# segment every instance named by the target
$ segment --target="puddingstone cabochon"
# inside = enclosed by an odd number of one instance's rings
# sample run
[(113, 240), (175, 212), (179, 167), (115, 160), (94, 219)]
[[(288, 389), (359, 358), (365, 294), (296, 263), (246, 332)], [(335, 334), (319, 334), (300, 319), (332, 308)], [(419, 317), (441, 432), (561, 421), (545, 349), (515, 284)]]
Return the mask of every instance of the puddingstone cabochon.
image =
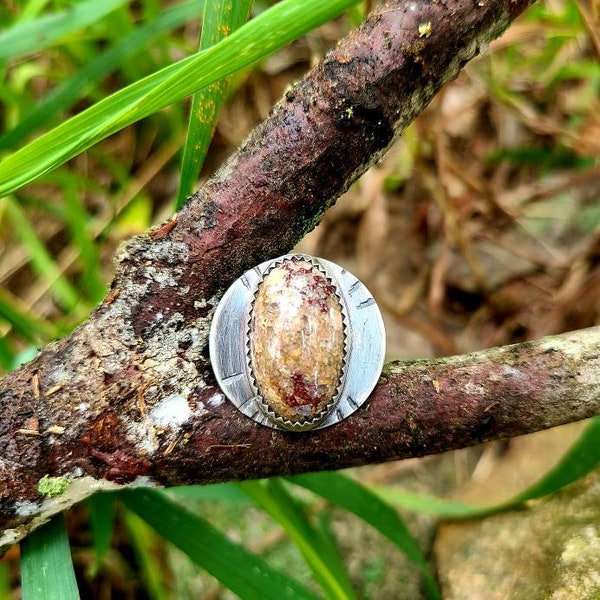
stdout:
[(335, 288), (318, 268), (306, 259), (287, 260), (271, 269), (260, 285), (253, 305), (250, 324), (250, 355), (252, 372), (260, 394), (265, 402), (277, 415), (294, 423), (309, 422), (324, 415), (328, 404), (335, 395), (340, 382), (344, 361), (344, 324), (341, 306)]

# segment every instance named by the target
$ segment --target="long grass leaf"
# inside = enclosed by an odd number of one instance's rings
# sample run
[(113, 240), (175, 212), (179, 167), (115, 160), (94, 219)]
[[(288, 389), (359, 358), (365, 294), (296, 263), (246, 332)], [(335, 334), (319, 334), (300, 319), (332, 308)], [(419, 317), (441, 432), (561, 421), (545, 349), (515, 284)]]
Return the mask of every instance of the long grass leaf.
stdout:
[(186, 501), (215, 501), (220, 503), (227, 502), (234, 503), (240, 505), (250, 505), (250, 501), (246, 495), (232, 481), (227, 483), (204, 485), (180, 486), (167, 489), (164, 493), (176, 500)]
[(12, 197), (7, 197), (6, 202), (6, 210), (22, 243), (28, 250), (34, 270), (44, 279), (48, 282), (57, 301), (67, 310), (73, 310), (79, 302), (79, 294), (67, 279), (63, 276), (46, 246), (40, 239), (20, 206)]
[(26, 306), (9, 292), (6, 288), (0, 287), (0, 318), (9, 323), (19, 335), (30, 343), (34, 344), (42, 340), (48, 340), (58, 336), (58, 330), (52, 324), (36, 315)]
[(186, 554), (197, 564), (215, 577), (231, 590), (245, 600), (317, 600), (316, 596), (297, 581), (272, 567), (258, 556), (249, 552), (242, 546), (233, 542), (203, 519), (191, 513), (172, 501), (163, 493), (152, 490), (132, 490), (120, 493), (119, 497), (126, 506), (153, 527), (156, 531)]
[(531, 500), (538, 499), (556, 492), (594, 470), (600, 463), (600, 417), (593, 418), (580, 437), (554, 467), (536, 483), (506, 502), (488, 506), (474, 506), (463, 502), (407, 493), (393, 488), (380, 486), (373, 490), (386, 501), (409, 510), (433, 514), (448, 520), (455, 520), (479, 518), (521, 507)]
[(441, 596), (428, 564), (417, 543), (403, 521), (392, 507), (367, 488), (351, 478), (336, 472), (329, 472), (295, 476), (287, 479), (293, 483), (301, 486), (326, 499), (330, 502), (352, 513), (376, 529), (396, 545), (422, 572), (424, 579), (428, 598), (438, 600)]
[(600, 464), (600, 416), (592, 420), (578, 439), (561, 459), (543, 478), (507, 503), (508, 506), (517, 506), (525, 502), (551, 494), (570, 484), (589, 473)]
[[(184, 145), (176, 210), (181, 207), (194, 188), (209, 147), (224, 98), (227, 92), (229, 81), (225, 78), (202, 89), (193, 96), (186, 142)], [(214, 0), (205, 4), (202, 22), (199, 50), (207, 49), (222, 40), (246, 22), (253, 4), (252, 0), (239, 0), (233, 4), (230, 0)]]
[(351, 583), (337, 550), (320, 530), (310, 524), (304, 512), (295, 500), (284, 488), (280, 480), (274, 478), (266, 481), (250, 481), (239, 483), (240, 488), (260, 507), (268, 512), (285, 530), (301, 551), (314, 575), (327, 597), (332, 600), (343, 600), (355, 598)]
[(62, 38), (96, 22), (112, 11), (128, 3), (128, 0), (88, 0), (84, 2), (74, 3), (66, 10), (42, 16), (36, 19), (19, 24), (0, 33), (0, 61), (5, 61), (11, 58), (43, 50)]
[(73, 177), (63, 177), (62, 188), (65, 201), (65, 212), (66, 222), (71, 238), (72, 246), (76, 248), (79, 254), (79, 261), (83, 272), (79, 288), (86, 293), (92, 304), (98, 303), (105, 296), (107, 286), (101, 277), (101, 273), (99, 249), (95, 242), (93, 234), (90, 230), (90, 216), (86, 210), (81, 197), (81, 191)]
[(464, 502), (409, 492), (390, 486), (379, 485), (371, 488), (374, 493), (386, 502), (407, 510), (417, 512), (433, 515), (445, 520), (449, 520), (471, 518), (475, 518), (495, 512), (489, 507), (478, 507)]
[(70, 119), (3, 160), (0, 164), (0, 198), (60, 165), (92, 145), (127, 126), (253, 63), (320, 24), (336, 16), (360, 0), (309, 0), (299, 3), (294, 0), (283, 0), (261, 14), (215, 46), (156, 72), (117, 92)]
[(101, 563), (110, 547), (114, 532), (114, 528), (116, 515), (115, 504), (115, 495), (111, 493), (104, 493), (100, 492), (90, 497), (87, 501), (90, 513), (90, 522), (94, 554), (94, 561), (92, 565), (92, 574), (95, 575), (100, 569)]
[(164, 545), (162, 538), (142, 519), (131, 511), (127, 511), (124, 516), (124, 522), (128, 532), (128, 537), (136, 556), (141, 578), (144, 582), (144, 587), (151, 600), (168, 600), (170, 595), (165, 584), (164, 569), (160, 551)]
[(52, 518), (50, 522), (31, 533), (21, 544), (21, 590), (23, 600), (79, 600), (79, 594), (75, 577), (63, 515), (59, 514)]
[(173, 7), (165, 11), (152, 21), (141, 25), (116, 44), (105, 50), (62, 83), (52, 90), (28, 116), (11, 130), (0, 136), (0, 150), (14, 148), (30, 135), (41, 127), (46, 126), (61, 112), (69, 110), (81, 97), (86, 90), (119, 67), (137, 53), (146, 48), (165, 33), (193, 18), (202, 4), (199, 0), (193, 0)]
[[(0, 336), (0, 374), (2, 371), (8, 372), (15, 368), (15, 350), (11, 341), (7, 336)], [(4, 596), (0, 595), (0, 596), (1, 599)]]
[(11, 597), (11, 593), (10, 570), (10, 566), (7, 560), (3, 562), (0, 562), (0, 598), (4, 598), (7, 599)]

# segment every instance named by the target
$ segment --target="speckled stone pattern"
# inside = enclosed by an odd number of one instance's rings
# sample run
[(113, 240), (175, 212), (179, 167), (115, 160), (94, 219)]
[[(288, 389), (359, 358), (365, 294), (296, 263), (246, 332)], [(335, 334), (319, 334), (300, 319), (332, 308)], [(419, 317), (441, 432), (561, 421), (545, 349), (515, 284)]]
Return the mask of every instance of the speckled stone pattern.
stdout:
[(294, 423), (308, 422), (323, 416), (328, 404), (335, 395), (342, 373), (344, 357), (344, 324), (341, 306), (334, 287), (320, 270), (307, 260), (292, 259), (272, 268), (260, 285), (253, 305), (250, 326), (250, 354), (252, 371), (262, 399), (277, 415)]

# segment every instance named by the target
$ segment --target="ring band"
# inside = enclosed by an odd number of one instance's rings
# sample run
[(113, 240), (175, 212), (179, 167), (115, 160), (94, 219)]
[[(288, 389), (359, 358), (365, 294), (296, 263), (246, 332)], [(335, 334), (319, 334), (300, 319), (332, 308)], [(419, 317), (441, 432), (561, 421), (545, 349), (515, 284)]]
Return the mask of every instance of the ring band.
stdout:
[(240, 411), (257, 422), (275, 429), (301, 431), (331, 426), (352, 414), (365, 402), (379, 379), (385, 355), (385, 331), (380, 311), (372, 295), (357, 278), (335, 263), (303, 254), (289, 254), (260, 264), (239, 277), (224, 294), (214, 314), (209, 341), (209, 351), (214, 372), (221, 389)]

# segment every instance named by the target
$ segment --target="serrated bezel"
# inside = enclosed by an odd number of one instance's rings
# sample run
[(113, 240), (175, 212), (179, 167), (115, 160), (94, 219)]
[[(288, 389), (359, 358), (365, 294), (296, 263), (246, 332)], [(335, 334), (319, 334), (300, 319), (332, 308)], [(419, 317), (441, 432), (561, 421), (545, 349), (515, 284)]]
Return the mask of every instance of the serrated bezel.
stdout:
[[(378, 379), (383, 363), (385, 351), (385, 332), (382, 318), (376, 303), (366, 287), (348, 271), (328, 260), (303, 254), (289, 254), (260, 264), (239, 277), (225, 293), (214, 314), (209, 339), (209, 347), (212, 366), (219, 385), (225, 394), (242, 413), (259, 423), (275, 429), (300, 432), (319, 429), (333, 425), (344, 419), (357, 410), (367, 399)], [(250, 351), (251, 312), (258, 289), (270, 269), (288, 260), (303, 260), (309, 262), (323, 274), (334, 288), (342, 313), (344, 329), (344, 356), (336, 391), (323, 410), (309, 421), (290, 421), (275, 413), (262, 398), (252, 371)]]

